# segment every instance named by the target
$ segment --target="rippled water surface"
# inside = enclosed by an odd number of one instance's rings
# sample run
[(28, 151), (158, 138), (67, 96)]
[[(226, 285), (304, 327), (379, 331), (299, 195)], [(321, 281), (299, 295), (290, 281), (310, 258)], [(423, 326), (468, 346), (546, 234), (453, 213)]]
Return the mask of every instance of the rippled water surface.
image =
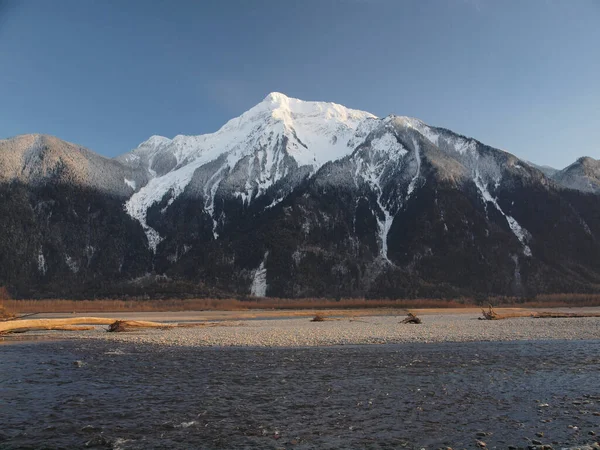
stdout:
[(160, 448), (401, 448), (475, 448), (477, 440), (486, 442), (489, 448), (526, 447), (535, 439), (558, 448), (595, 443), (600, 433), (600, 341), (580, 341), (426, 344), (288, 349), (176, 348), (107, 343), (101, 341), (0, 344), (0, 448), (106, 448), (137, 449)]

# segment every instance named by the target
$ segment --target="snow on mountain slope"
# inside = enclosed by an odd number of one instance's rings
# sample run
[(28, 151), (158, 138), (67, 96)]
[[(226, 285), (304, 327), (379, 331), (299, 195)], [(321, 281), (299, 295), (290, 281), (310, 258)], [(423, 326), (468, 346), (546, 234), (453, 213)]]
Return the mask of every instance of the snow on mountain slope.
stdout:
[(420, 156), (418, 143), (413, 140), (409, 140), (411, 146), (407, 149), (398, 139), (398, 131), (394, 126), (393, 119), (387, 118), (379, 122), (379, 127), (374, 129), (364, 145), (359, 148), (351, 157), (351, 161), (354, 165), (354, 184), (365, 183), (374, 194), (379, 213), (375, 215), (379, 231), (378, 239), (380, 248), (380, 256), (385, 263), (392, 264), (387, 255), (388, 251), (387, 239), (394, 217), (406, 201), (409, 199), (419, 177), (420, 167)]
[(213, 222), (213, 235), (216, 240), (225, 213), (219, 200), (236, 199), (246, 206), (270, 191), (270, 207), (281, 201), (305, 177), (316, 173), (324, 164), (350, 157), (351, 170), (343, 175), (349, 182), (366, 184), (376, 196), (376, 213), (379, 230), (380, 255), (387, 263), (387, 237), (395, 216), (414, 194), (420, 182), (426, 181), (420, 169), (423, 157), (437, 170), (438, 176), (456, 183), (468, 181), (473, 183), (485, 207), (492, 206), (506, 219), (508, 226), (521, 244), (524, 255), (530, 256), (529, 234), (498, 200), (499, 193), (514, 177), (533, 181), (542, 176), (528, 164), (511, 155), (445, 129), (432, 127), (415, 118), (392, 115), (380, 120), (370, 113), (350, 109), (333, 103), (309, 102), (291, 98), (279, 93), (271, 93), (263, 101), (240, 116), (231, 120), (215, 133), (196, 136), (176, 136), (173, 140), (154, 135), (131, 152), (117, 159), (125, 165), (145, 172), (150, 181), (133, 194), (125, 206), (128, 213), (142, 224), (154, 252), (162, 237), (147, 224), (147, 210), (159, 201), (167, 202), (163, 212), (183, 193), (197, 199)]
[[(394, 119), (398, 125), (415, 129), (443, 153), (450, 156), (463, 167), (467, 170), (467, 177), (473, 181), (485, 206), (490, 204), (505, 218), (510, 229), (521, 244), (524, 255), (530, 257), (532, 253), (528, 244), (529, 232), (520, 225), (515, 218), (505, 212), (500, 206), (496, 197), (493, 192), (498, 190), (505, 182), (504, 178), (508, 175), (517, 171), (521, 177), (530, 178), (530, 174), (523, 168), (528, 164), (511, 155), (502, 151), (494, 149), (490, 152), (482, 149), (482, 145), (472, 138), (466, 138), (444, 129), (431, 127), (417, 119), (403, 117)], [(450, 171), (450, 167), (444, 167), (444, 171)], [(409, 185), (409, 194), (412, 190)]]
[[(119, 158), (125, 165), (145, 165), (152, 179), (129, 199), (125, 207), (130, 215), (140, 221), (147, 233), (151, 247), (155, 249), (160, 241), (160, 236), (146, 224), (147, 209), (169, 193), (172, 200), (182, 193), (198, 169), (225, 156), (210, 178), (204, 190), (205, 210), (212, 216), (214, 208), (214, 198), (221, 182), (241, 164), (245, 164), (246, 179), (243, 188), (231, 194), (249, 202), (261, 195), (270, 187), (298, 167), (309, 166), (312, 173), (327, 162), (338, 159), (352, 152), (355, 144), (367, 135), (377, 120), (372, 114), (347, 108), (333, 103), (309, 102), (289, 98), (281, 93), (271, 93), (260, 103), (239, 117), (231, 120), (215, 133), (197, 136), (178, 136), (171, 140), (154, 136), (133, 151)], [(158, 158), (169, 163), (158, 170), (154, 163)], [(162, 173), (169, 164), (173, 166), (166, 173)]]
[(581, 157), (575, 162), (564, 169), (556, 172), (551, 176), (555, 181), (565, 187), (591, 193), (600, 193), (600, 161), (589, 157)]
[(519, 241), (525, 256), (531, 256), (531, 250), (528, 244), (529, 232), (521, 226), (513, 216), (505, 212), (501, 207), (497, 197), (500, 190), (505, 189), (513, 176), (529, 179), (531, 176), (516, 157), (500, 150), (487, 148), (473, 139), (466, 138), (446, 130), (429, 126), (417, 119), (400, 116), (390, 116), (380, 121), (380, 126), (374, 129), (371, 135), (352, 157), (355, 167), (355, 180), (361, 179), (369, 185), (370, 189), (376, 196), (376, 216), (379, 232), (380, 257), (389, 264), (387, 238), (395, 216), (408, 202), (420, 184), (427, 182), (427, 175), (422, 174), (421, 167), (423, 158), (436, 168), (438, 178), (462, 183), (471, 182), (478, 191), (485, 210), (491, 205), (505, 218), (508, 227)]
[(174, 168), (177, 164), (177, 160), (173, 152), (169, 149), (169, 145), (172, 141), (170, 139), (160, 136), (153, 136), (141, 144), (134, 151), (114, 158), (123, 164), (130, 167), (146, 171), (150, 177), (154, 177), (163, 175)]
[(527, 164), (541, 171), (543, 174), (549, 178), (551, 178), (558, 172), (560, 172), (560, 170), (546, 165), (538, 165), (529, 161), (525, 161)]
[(99, 155), (81, 146), (67, 142), (52, 136), (40, 134), (31, 134), (18, 136), (8, 139), (0, 139), (0, 182), (18, 181), (29, 184), (36, 185), (47, 183), (69, 184), (91, 188), (122, 197), (129, 197), (135, 190), (136, 186), (145, 184), (147, 177), (143, 172), (121, 164), (117, 161)]

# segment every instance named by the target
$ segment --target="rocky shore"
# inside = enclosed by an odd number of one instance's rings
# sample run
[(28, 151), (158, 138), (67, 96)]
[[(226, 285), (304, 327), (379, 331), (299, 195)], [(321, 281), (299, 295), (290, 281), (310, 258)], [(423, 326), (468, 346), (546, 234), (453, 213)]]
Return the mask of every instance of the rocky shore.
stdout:
[[(93, 330), (78, 332), (52, 332), (51, 337), (59, 339), (86, 339), (172, 346), (199, 347), (225, 346), (262, 347), (299, 347), (374, 344), (501, 341), (546, 340), (583, 340), (600, 339), (600, 317), (556, 319), (520, 318), (495, 321), (481, 321), (477, 313), (455, 313), (451, 314), (429, 314), (422, 316), (422, 324), (402, 324), (403, 315), (339, 317), (329, 316), (323, 322), (311, 322), (309, 317), (210, 321), (207, 326), (184, 328), (160, 329), (147, 329), (125, 333), (105, 333), (105, 327), (97, 327)], [(41, 336), (49, 333), (36, 333)]]

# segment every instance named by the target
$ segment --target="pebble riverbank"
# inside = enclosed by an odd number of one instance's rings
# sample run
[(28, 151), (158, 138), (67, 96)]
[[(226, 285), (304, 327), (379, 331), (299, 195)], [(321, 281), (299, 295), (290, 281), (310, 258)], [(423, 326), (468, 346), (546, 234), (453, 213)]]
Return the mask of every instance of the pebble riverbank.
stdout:
[(479, 314), (430, 314), (422, 316), (423, 324), (400, 324), (404, 316), (398, 315), (332, 318), (323, 322), (311, 322), (309, 318), (291, 318), (259, 319), (217, 322), (218, 326), (164, 329), (147, 329), (125, 333), (106, 333), (104, 327), (82, 332), (52, 332), (52, 337), (59, 339), (91, 339), (109, 341), (191, 347), (236, 346), (249, 347), (300, 347), (373, 344), (500, 341), (543, 340), (587, 340), (600, 339), (600, 317), (547, 319), (519, 318), (495, 321), (478, 320)]

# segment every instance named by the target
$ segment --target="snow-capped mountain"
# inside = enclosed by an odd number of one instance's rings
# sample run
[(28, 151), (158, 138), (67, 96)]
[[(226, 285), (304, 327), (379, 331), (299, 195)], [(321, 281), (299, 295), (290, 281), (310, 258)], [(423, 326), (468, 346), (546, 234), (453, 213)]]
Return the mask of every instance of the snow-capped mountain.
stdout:
[[(309, 102), (289, 98), (279, 93), (271, 93), (262, 102), (237, 118), (231, 120), (215, 133), (197, 136), (178, 136), (171, 140), (155, 135), (131, 152), (117, 159), (132, 168), (145, 168), (151, 178), (150, 182), (135, 193), (127, 203), (127, 212), (140, 221), (154, 250), (162, 238), (146, 222), (147, 209), (168, 195), (171, 201), (181, 194), (187, 186), (194, 185), (198, 194), (204, 201), (204, 210), (213, 217), (215, 238), (217, 234), (218, 218), (215, 209), (215, 199), (220, 189), (226, 191), (226, 195), (239, 198), (247, 205), (286, 178), (290, 183), (299, 170), (307, 174), (312, 174), (325, 163), (346, 156), (370, 131), (375, 124), (375, 117), (368, 113), (349, 109), (333, 103)], [(283, 196), (292, 186), (281, 186)]]
[[(383, 118), (332, 103), (306, 102), (273, 92), (257, 105), (214, 133), (199, 136), (151, 137), (133, 151), (111, 160), (54, 138), (30, 136), (0, 142), (0, 208), (7, 214), (2, 223), (31, 244), (15, 250), (14, 240), (0, 240), (0, 281), (23, 293), (30, 286), (62, 292), (66, 283), (86, 292), (145, 292), (149, 282), (153, 291), (187, 293), (225, 292), (231, 295), (404, 297), (488, 294), (533, 295), (538, 292), (590, 291), (600, 284), (600, 196), (581, 194), (594, 191), (598, 162), (587, 158), (553, 175), (512, 155), (446, 129), (430, 126), (417, 119), (394, 115)], [(15, 208), (20, 210), (19, 216), (8, 212)]]
[[(168, 206), (190, 185), (195, 186), (196, 195), (204, 200), (204, 211), (213, 218), (213, 235), (218, 238), (218, 228), (223, 212), (214, 206), (216, 198), (239, 198), (243, 204), (248, 204), (285, 179), (268, 207), (282, 200), (301, 179), (297, 174), (312, 175), (327, 162), (337, 161), (352, 154), (355, 149), (366, 142), (372, 146), (365, 159), (360, 153), (352, 158), (355, 166), (352, 171), (354, 177), (367, 183), (371, 189), (379, 193), (378, 205), (386, 218), (380, 223), (382, 247), (387, 247), (385, 237), (395, 213), (402, 204), (398, 186), (394, 186), (395, 199), (385, 198), (381, 185), (391, 173), (407, 173), (416, 170), (407, 180), (405, 196), (409, 198), (418, 180), (419, 144), (412, 138), (414, 150), (410, 168), (401, 159), (408, 152), (396, 138), (407, 128), (413, 129), (443, 152), (462, 164), (476, 184), (482, 196), (504, 215), (501, 209), (488, 192), (488, 186), (492, 183), (497, 187), (501, 180), (501, 168), (497, 162), (480, 154), (475, 141), (433, 129), (417, 119), (391, 116), (382, 120), (369, 113), (349, 109), (333, 103), (309, 102), (289, 98), (280, 93), (271, 93), (262, 102), (239, 117), (230, 121), (216, 133), (198, 136), (178, 136), (171, 140), (162, 137), (154, 136), (130, 153), (117, 159), (132, 167), (146, 169), (151, 180), (130, 198), (126, 205), (129, 214), (140, 221), (145, 230), (153, 251), (162, 238), (146, 222), (148, 208), (168, 197)], [(508, 222), (528, 252), (523, 231), (514, 218), (507, 216)], [(382, 202), (389, 204), (390, 211)]]

